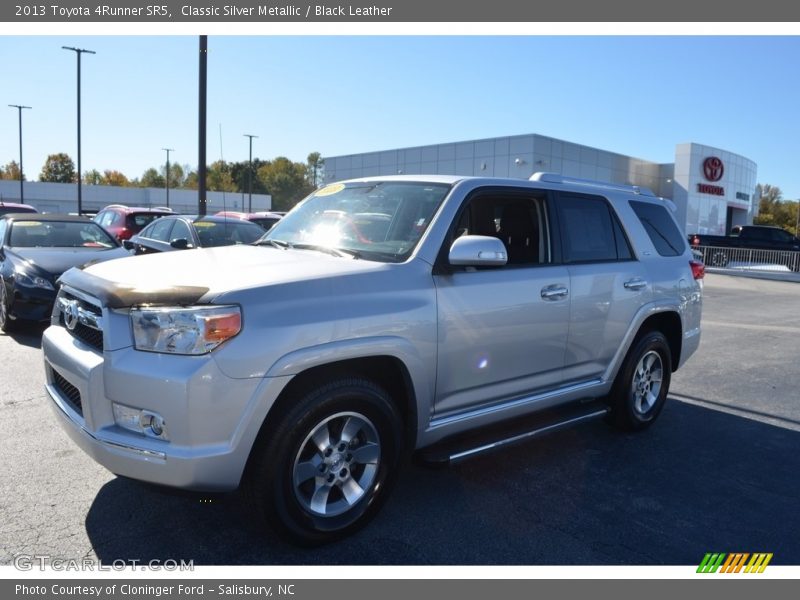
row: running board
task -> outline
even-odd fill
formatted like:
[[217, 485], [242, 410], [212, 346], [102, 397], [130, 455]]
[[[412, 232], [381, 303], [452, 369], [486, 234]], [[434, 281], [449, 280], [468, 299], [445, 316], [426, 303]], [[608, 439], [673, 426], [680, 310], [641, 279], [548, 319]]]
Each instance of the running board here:
[[460, 462], [469, 458], [500, 449], [605, 416], [608, 412], [608, 406], [598, 400], [585, 403], [571, 404], [564, 407], [549, 410], [529, 416], [508, 421], [459, 436], [443, 440], [420, 450], [415, 455], [415, 461], [427, 466], [442, 467]]

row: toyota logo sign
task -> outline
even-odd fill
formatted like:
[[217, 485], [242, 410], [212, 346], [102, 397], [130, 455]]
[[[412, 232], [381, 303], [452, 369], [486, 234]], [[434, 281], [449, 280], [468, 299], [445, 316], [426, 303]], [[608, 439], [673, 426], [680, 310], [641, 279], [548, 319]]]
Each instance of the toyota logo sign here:
[[722, 160], [717, 157], [708, 157], [703, 162], [703, 170], [705, 177], [708, 181], [715, 182], [719, 181], [723, 177], [724, 171], [724, 166]]

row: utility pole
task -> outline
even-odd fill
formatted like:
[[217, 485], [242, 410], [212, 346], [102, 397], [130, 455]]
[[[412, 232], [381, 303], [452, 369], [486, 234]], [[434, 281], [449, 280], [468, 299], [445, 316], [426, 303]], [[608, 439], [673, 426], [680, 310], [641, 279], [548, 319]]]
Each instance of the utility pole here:
[[22, 125], [22, 109], [29, 109], [33, 108], [29, 106], [9, 104], [8, 107], [18, 108], [19, 124], [19, 151], [20, 157], [19, 161], [20, 181], [20, 203], [24, 203], [24, 193], [23, 182], [24, 178], [23, 163], [23, 148]]
[[162, 150], [166, 151], [166, 172], [165, 176], [166, 198], [166, 207], [169, 208], [169, 186], [170, 168], [169, 153], [175, 150], [170, 148], [162, 148]]
[[198, 213], [202, 216], [206, 215], [207, 211], [206, 188], [206, 178], [207, 174], [206, 163], [206, 130], [207, 108], [207, 36], [201, 35], [199, 38], [199, 83], [198, 98], [199, 102], [198, 145], [199, 150], [198, 161]]
[[81, 165], [81, 56], [83, 53], [96, 54], [96, 52], [89, 50], [63, 46], [62, 49], [68, 50], [76, 52], [77, 60], [77, 158], [78, 212], [79, 216], [82, 212], [82, 190], [81, 186], [82, 182]]
[[253, 138], [257, 138], [259, 136], [248, 134], [243, 134], [244, 136], [249, 138], [249, 158], [248, 181], [248, 212], [252, 212], [252, 142]]

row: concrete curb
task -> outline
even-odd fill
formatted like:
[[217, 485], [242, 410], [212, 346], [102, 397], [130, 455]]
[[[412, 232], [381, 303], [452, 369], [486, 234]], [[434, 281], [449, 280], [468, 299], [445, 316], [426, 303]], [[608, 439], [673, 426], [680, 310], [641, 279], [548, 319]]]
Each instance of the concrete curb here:
[[800, 283], [800, 273], [788, 272], [776, 272], [747, 270], [729, 269], [706, 266], [706, 272], [710, 273], [740, 277], [771, 280], [776, 281], [783, 281], [796, 283]]

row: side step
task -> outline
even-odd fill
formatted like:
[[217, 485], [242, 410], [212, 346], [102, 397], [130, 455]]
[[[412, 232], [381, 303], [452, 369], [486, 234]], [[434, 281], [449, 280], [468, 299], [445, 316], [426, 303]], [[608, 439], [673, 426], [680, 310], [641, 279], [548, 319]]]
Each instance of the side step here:
[[600, 401], [592, 401], [584, 403], [575, 403], [512, 420], [507, 421], [458, 436], [445, 439], [431, 446], [419, 450], [415, 455], [415, 461], [425, 466], [444, 467], [482, 454], [500, 449], [560, 430], [603, 417], [608, 413], [609, 407]]

